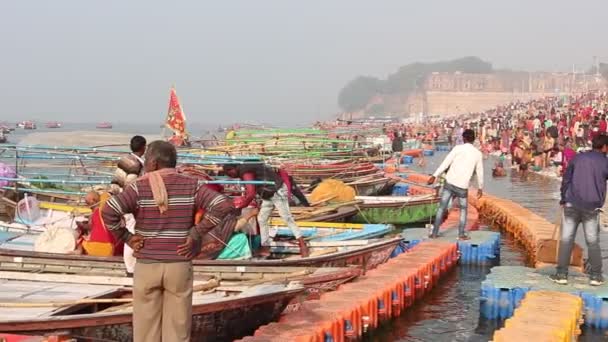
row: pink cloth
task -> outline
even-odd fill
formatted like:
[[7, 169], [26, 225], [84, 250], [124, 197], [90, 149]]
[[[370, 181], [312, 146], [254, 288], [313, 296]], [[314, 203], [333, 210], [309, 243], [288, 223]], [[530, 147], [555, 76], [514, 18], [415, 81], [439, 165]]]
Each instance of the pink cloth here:
[[[0, 175], [1, 177], [10, 178], [15, 178], [16, 174], [13, 168], [4, 163], [0, 163]], [[1, 180], [3, 181], [0, 181], [0, 186], [7, 186], [9, 185], [9, 181], [5, 180]]]
[[566, 169], [569, 162], [576, 156], [576, 152], [571, 148], [569, 147], [565, 147], [563, 151], [563, 162], [562, 169]]
[[291, 186], [291, 182], [289, 178], [289, 174], [283, 169], [279, 169], [278, 173], [281, 178], [285, 184], [287, 188], [288, 192], [288, 199], [291, 200], [292, 195]]

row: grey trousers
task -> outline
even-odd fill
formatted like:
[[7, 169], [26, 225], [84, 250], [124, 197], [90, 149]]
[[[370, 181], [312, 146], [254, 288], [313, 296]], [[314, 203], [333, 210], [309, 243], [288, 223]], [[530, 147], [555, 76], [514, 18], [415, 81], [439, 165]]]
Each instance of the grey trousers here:
[[562, 228], [560, 240], [560, 247], [558, 259], [557, 273], [567, 275], [576, 234], [579, 224], [582, 224], [586, 241], [588, 248], [588, 257], [590, 265], [590, 276], [602, 276], [602, 259], [599, 241], [599, 210], [587, 210], [576, 208], [566, 203], [563, 211]]
[[280, 216], [292, 232], [296, 239], [302, 237], [301, 232], [292, 215], [289, 207], [288, 194], [286, 185], [285, 184], [268, 200], [263, 200], [258, 216], [258, 222], [260, 227], [261, 243], [263, 246], [267, 246], [270, 242], [269, 231], [270, 226], [268, 221], [275, 207], [276, 207]]

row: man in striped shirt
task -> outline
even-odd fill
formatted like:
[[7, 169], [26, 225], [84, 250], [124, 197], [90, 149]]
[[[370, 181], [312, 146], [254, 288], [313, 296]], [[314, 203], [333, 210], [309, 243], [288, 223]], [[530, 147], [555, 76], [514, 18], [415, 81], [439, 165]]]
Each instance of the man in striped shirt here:
[[[174, 146], [165, 141], [155, 141], [148, 146], [145, 157], [145, 175], [126, 187], [123, 192], [108, 201], [103, 210], [102, 216], [107, 228], [113, 232], [117, 239], [125, 242], [134, 249], [137, 260], [134, 274], [133, 297], [133, 333], [135, 342], [190, 341], [193, 277], [191, 260], [200, 250], [201, 237], [218, 225], [236, 225], [236, 211], [231, 200], [227, 197], [207, 188], [196, 179], [179, 173], [175, 170], [177, 154]], [[131, 234], [124, 226], [122, 216], [129, 213], [134, 214], [136, 222], [135, 234]], [[194, 216], [199, 209], [203, 209], [205, 213], [200, 223], [194, 225]]]

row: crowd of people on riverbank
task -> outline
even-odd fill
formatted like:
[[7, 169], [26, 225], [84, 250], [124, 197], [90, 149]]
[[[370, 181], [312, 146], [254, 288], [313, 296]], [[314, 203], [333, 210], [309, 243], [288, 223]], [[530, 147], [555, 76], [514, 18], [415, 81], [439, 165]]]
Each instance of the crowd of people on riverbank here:
[[386, 128], [388, 138], [392, 141], [416, 139], [424, 143], [434, 143], [443, 142], [453, 146], [462, 144], [462, 133], [467, 129], [472, 129], [479, 138], [476, 144], [486, 157], [492, 155], [499, 157], [495, 167], [500, 171], [495, 175], [504, 175], [504, 162], [510, 158], [512, 166], [524, 172], [528, 170], [538, 171], [553, 170], [556, 175], [561, 175], [577, 152], [591, 149], [591, 143], [594, 137], [608, 133], [608, 93], [595, 91], [579, 95], [552, 97], [525, 102], [516, 102], [481, 113], [472, 113], [428, 123], [424, 126], [411, 124], [394, 125]]
[[[602, 255], [600, 245], [600, 212], [606, 201], [608, 174], [608, 135], [602, 133], [595, 134], [590, 138], [591, 148], [588, 152], [575, 154], [564, 173], [560, 189], [560, 208], [561, 213], [559, 241], [557, 249], [557, 264], [555, 272], [549, 276], [550, 280], [561, 285], [567, 285], [570, 262], [578, 227], [582, 225], [588, 252], [586, 272], [589, 276], [589, 284], [594, 287], [604, 284]], [[474, 145], [476, 138], [474, 130], [469, 128], [462, 133], [463, 144], [455, 146], [428, 180], [427, 184], [431, 185], [445, 173], [445, 180], [440, 196], [440, 203], [429, 238], [433, 239], [440, 236], [439, 228], [452, 199], [458, 199], [460, 210], [460, 218], [458, 228], [458, 240], [469, 240], [466, 228], [469, 193], [473, 176], [477, 177], [477, 198], [482, 198], [484, 181], [483, 172], [482, 152]], [[568, 133], [563, 133], [563, 140], [568, 141]], [[586, 148], [588, 143], [584, 142], [582, 148]], [[540, 127], [547, 131], [548, 127]]]

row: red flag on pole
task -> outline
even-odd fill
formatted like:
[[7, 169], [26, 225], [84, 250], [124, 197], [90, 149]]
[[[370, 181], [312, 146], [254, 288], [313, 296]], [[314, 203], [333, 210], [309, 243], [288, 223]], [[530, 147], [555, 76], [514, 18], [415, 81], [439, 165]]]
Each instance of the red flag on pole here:
[[176, 94], [175, 88], [171, 87], [170, 96], [168, 112], [166, 122], [166, 126], [170, 129], [174, 131], [175, 135], [180, 136], [186, 136], [185, 124], [186, 118], [178, 98]]

